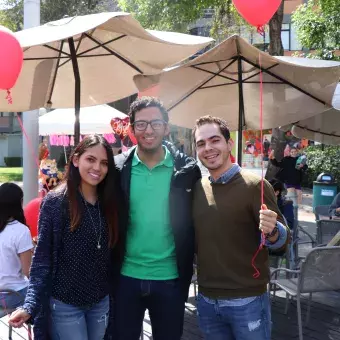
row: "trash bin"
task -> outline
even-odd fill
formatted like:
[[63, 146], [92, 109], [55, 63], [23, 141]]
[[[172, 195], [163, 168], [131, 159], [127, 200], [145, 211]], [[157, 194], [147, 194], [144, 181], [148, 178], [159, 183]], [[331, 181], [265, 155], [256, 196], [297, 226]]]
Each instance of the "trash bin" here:
[[337, 193], [337, 184], [334, 180], [334, 178], [331, 174], [325, 173], [321, 173], [313, 183], [313, 210], [316, 206], [323, 205], [330, 205], [332, 202]]

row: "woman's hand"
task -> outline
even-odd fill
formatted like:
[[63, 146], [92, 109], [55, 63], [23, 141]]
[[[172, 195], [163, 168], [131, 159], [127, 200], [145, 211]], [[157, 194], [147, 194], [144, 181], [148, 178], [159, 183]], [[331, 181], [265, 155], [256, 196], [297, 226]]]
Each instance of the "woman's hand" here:
[[23, 324], [31, 318], [31, 317], [32, 316], [22, 309], [18, 309], [11, 314], [9, 321], [9, 323], [12, 327], [17, 328], [22, 327]]

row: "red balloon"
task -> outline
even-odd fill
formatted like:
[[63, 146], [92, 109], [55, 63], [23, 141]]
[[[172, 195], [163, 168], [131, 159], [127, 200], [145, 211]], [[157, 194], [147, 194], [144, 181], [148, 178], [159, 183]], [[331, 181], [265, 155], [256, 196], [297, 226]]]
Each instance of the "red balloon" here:
[[24, 214], [26, 219], [26, 224], [29, 226], [32, 238], [37, 236], [38, 234], [38, 222], [40, 207], [42, 200], [42, 198], [36, 198], [32, 200], [25, 206], [24, 210]]
[[7, 90], [11, 89], [15, 84], [18, 78], [22, 68], [23, 60], [23, 52], [19, 42], [11, 31], [4, 27], [0, 25], [0, 89]]
[[281, 3], [281, 0], [233, 0], [234, 5], [242, 17], [250, 24], [257, 27], [260, 27], [268, 23], [279, 7]]

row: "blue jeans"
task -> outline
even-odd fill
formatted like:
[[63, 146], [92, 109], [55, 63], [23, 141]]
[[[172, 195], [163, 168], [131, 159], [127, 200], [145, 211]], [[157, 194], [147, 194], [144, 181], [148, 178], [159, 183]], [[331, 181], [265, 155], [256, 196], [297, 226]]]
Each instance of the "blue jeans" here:
[[205, 340], [271, 340], [271, 317], [269, 295], [265, 293], [246, 305], [240, 306], [227, 306], [223, 305], [224, 300], [215, 300], [214, 304], [208, 303], [202, 294], [198, 294], [198, 300], [197, 305], [199, 317], [199, 326], [204, 335]]
[[27, 291], [27, 287], [25, 287], [25, 288], [16, 292], [18, 294], [10, 293], [0, 293], [0, 317], [6, 315], [8, 311], [13, 310], [22, 305], [25, 299], [25, 298]]
[[153, 340], [180, 340], [182, 335], [183, 329], [185, 301], [178, 279], [172, 280], [144, 280], [136, 279], [124, 276], [121, 276], [114, 303], [115, 307], [114, 320], [114, 340], [139, 340], [145, 311], [148, 308], [152, 328]]
[[51, 334], [52, 340], [102, 340], [105, 334], [108, 322], [109, 306], [109, 296], [106, 297], [96, 304], [90, 307], [78, 307], [66, 304], [53, 298], [50, 299], [51, 320]]

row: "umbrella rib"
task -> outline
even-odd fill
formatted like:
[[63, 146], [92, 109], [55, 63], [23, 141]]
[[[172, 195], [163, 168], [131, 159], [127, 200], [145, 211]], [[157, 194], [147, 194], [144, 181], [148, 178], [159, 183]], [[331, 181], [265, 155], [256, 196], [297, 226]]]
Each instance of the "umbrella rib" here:
[[[48, 101], [47, 102], [48, 104], [52, 104], [51, 99], [52, 99], [52, 95], [54, 90], [56, 80], [59, 67], [60, 62], [60, 58], [59, 58], [58, 59], [57, 64], [55, 70], [52, 81], [51, 88], [49, 95]], [[61, 55], [64, 43], [64, 40], [62, 40], [59, 52], [59, 56]]]
[[[84, 54], [88, 53], [94, 50], [104, 46], [120, 39], [124, 37], [126, 37], [126, 35], [122, 35], [118, 37], [117, 37], [106, 42], [94, 47], [82, 52], [77, 55], [78, 57], [83, 55]], [[111, 53], [110, 54], [111, 56]]]
[[67, 52], [62, 51], [62, 49], [59, 50], [59, 49], [53, 47], [46, 44], [43, 45], [43, 46], [54, 51], [58, 52], [60, 57], [60, 54], [62, 54], [68, 57], [70, 57], [70, 54], [66, 53]]
[[[260, 74], [260, 72], [259, 72], [255, 73], [255, 74], [248, 77], [243, 80], [243, 82], [245, 82], [250, 79]], [[262, 70], [269, 70], [274, 67], [278, 66], [280, 64], [275, 64], [265, 69]]]
[[236, 60], [237, 59], [234, 59], [223, 68], [216, 74], [215, 74], [211, 77], [210, 77], [205, 81], [197, 87], [195, 88], [182, 98], [177, 102], [168, 108], [168, 112], [169, 112], [185, 100], [190, 96], [200, 89], [206, 84], [210, 81], [217, 76], [227, 68], [233, 64]]
[[84, 34], [82, 33], [78, 42], [76, 49], [76, 52], [77, 54], [80, 47], [81, 43], [82, 42], [84, 38]]
[[236, 60], [237, 58], [238, 57], [233, 57], [229, 59], [225, 59], [214, 61], [213, 61], [198, 63], [190, 66], [199, 66], [208, 64], [212, 64], [221, 62], [228, 61], [231, 59], [232, 59]]
[[[211, 71], [200, 68], [194, 65], [191, 65], [193, 66], [189, 66], [191, 67], [198, 70], [214, 75], [216, 75], [216, 73]], [[229, 80], [236, 82], [238, 81], [234, 79], [220, 74], [218, 74], [219, 77]]]
[[[109, 48], [105, 46], [100, 46], [104, 49], [123, 62], [138, 72], [138, 73], [143, 74], [143, 72], [136, 66], [132, 63]], [[101, 43], [91, 36], [86, 33], [85, 32], [86, 37], [87, 37], [91, 40], [99, 45], [101, 44]]]
[[[81, 34], [81, 36], [77, 45], [76, 49], [76, 53], [77, 53], [80, 47], [82, 41], [84, 37], [84, 34]], [[70, 58], [62, 63], [62, 64], [57, 67], [61, 67], [63, 66], [69, 62], [71, 61], [71, 55]]]
[[197, 90], [202, 90], [212, 88], [224, 86], [233, 85], [238, 84], [238, 82], [233, 82], [235, 83], [229, 83], [219, 84], [207, 86], [202, 87]]
[[28, 58], [24, 58], [24, 61], [30, 61], [43, 60], [47, 60], [62, 59], [68, 59], [71, 57], [65, 56], [62, 56], [58, 57], [44, 57]]
[[[92, 48], [77, 54], [77, 58], [81, 58], [96, 57], [108, 56], [112, 56], [112, 53], [105, 54], [87, 55], [83, 55], [90, 52], [94, 50], [104, 46], [110, 43], [118, 40], [126, 36], [127, 35], [123, 35], [118, 37], [117, 37], [106, 42], [96, 46]], [[60, 65], [60, 67], [64, 66], [64, 65], [72, 60], [68, 59]], [[80, 41], [77, 47], [77, 52], [80, 46]], [[85, 35], [82, 35], [82, 40], [84, 36]]]
[[326, 133], [319, 131], [308, 128], [298, 125], [294, 124], [295, 126], [300, 128], [314, 133], [318, 133], [322, 135], [333, 137], [340, 137], [340, 135], [330, 133]]
[[[282, 85], [283, 84], [282, 82], [266, 81], [268, 82], [264, 81], [263, 80], [262, 84], [278, 84]], [[260, 84], [260, 81], [243, 81], [243, 83], [248, 84]]]
[[[309, 93], [306, 91], [295, 85], [281, 77], [265, 69], [263, 69], [263, 73], [264, 72], [281, 81], [285, 84], [286, 84], [301, 92], [315, 100], [325, 105], [327, 105], [326, 102], [325, 102]], [[241, 59], [246, 62], [250, 64], [255, 67], [259, 68], [260, 67], [249, 60], [242, 56], [240, 56]]]

